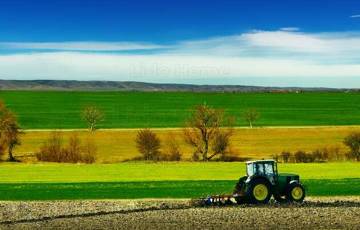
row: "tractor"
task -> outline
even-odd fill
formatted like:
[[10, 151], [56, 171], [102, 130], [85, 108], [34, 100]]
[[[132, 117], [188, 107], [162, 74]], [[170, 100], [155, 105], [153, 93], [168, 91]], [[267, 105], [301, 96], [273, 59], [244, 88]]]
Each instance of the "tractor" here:
[[235, 187], [232, 196], [238, 204], [248, 203], [259, 204], [265, 204], [269, 202], [272, 195], [277, 202], [302, 202], [305, 197], [305, 191], [299, 179], [299, 175], [287, 173], [278, 173], [277, 168], [277, 164], [275, 160], [259, 160], [257, 161], [250, 161], [246, 162], [246, 167], [247, 175], [240, 178]]

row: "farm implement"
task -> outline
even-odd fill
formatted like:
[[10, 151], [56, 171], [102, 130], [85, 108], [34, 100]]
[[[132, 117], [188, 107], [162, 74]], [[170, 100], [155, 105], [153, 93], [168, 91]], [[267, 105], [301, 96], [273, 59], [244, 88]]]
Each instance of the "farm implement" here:
[[232, 194], [214, 195], [199, 199], [202, 205], [217, 205], [240, 204], [250, 203], [251, 204], [267, 204], [272, 196], [278, 202], [296, 202], [301, 203], [305, 197], [305, 191], [299, 179], [299, 175], [287, 173], [278, 173], [277, 168], [277, 162], [273, 160], [262, 160], [258, 161], [250, 161], [246, 162], [246, 169], [247, 175], [240, 178], [236, 184]]

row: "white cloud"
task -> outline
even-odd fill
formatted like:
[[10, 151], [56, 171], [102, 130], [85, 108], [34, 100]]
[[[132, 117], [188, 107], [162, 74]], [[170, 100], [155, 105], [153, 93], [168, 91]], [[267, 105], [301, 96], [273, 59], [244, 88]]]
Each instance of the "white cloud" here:
[[355, 14], [357, 15], [351, 15], [350, 18], [360, 18], [360, 14]]
[[297, 27], [283, 27], [279, 29], [282, 31], [289, 31], [292, 32], [301, 30]]
[[233, 78], [245, 76], [248, 77], [288, 77], [292, 78], [305, 77], [311, 77], [315, 76], [319, 78], [328, 77], [336, 77], [340, 76], [349, 77], [360, 76], [360, 65], [332, 65], [316, 64], [306, 61], [293, 61], [278, 59], [223, 57], [168, 55], [121, 55], [99, 54], [87, 54], [71, 52], [55, 53], [19, 54], [12, 55], [0, 56], [0, 63], [1, 75], [10, 78], [20, 78], [32, 79], [36, 78], [59, 79], [77, 79], [129, 80], [144, 81], [151, 81], [152, 78], [159, 79], [165, 82], [173, 82], [180, 79], [190, 81], [194, 78], [208, 80], [212, 78]]
[[[343, 87], [360, 87], [360, 34], [356, 32], [322, 33], [309, 33], [283, 30], [271, 31], [254, 30], [246, 33], [230, 36], [215, 37], [201, 40], [180, 41], [162, 50], [163, 46], [148, 44], [141, 49], [152, 49], [152, 53], [122, 54], [113, 54], [94, 52], [80, 52], [84, 50], [103, 51], [118, 49], [129, 50], [140, 49], [140, 43], [130, 43], [134, 46], [120, 42], [116, 43], [78, 43], [74, 45], [62, 43], [58, 46], [53, 43], [47, 43], [35, 46], [29, 45], [29, 49], [44, 49], [48, 48], [62, 50], [78, 50], [71, 52], [40, 52], [5, 54], [0, 54], [0, 78], [15, 79], [66, 79], [89, 80], [128, 80], [137, 81], [218, 84], [224, 83], [241, 84], [243, 79], [266, 79], [266, 85], [276, 84], [271, 79], [280, 78], [286, 80], [288, 85], [298, 85], [302, 78], [305, 84], [312, 85], [320, 81], [317, 86], [338, 87], [341, 82]], [[256, 81], [257, 86], [262, 84]], [[251, 80], [246, 83], [251, 84]]]
[[255, 56], [259, 57], [268, 56], [276, 57], [280, 56], [285, 57], [302, 54], [314, 55], [315, 54], [325, 56], [331, 55], [340, 56], [360, 56], [358, 53], [360, 50], [360, 33], [349, 33], [345, 32], [339, 33], [318, 33], [316, 34], [293, 31], [285, 31], [281, 30], [275, 31], [266, 31], [256, 30], [250, 32], [232, 36], [219, 37], [202, 40], [181, 42], [170, 52], [175, 53], [186, 53], [190, 54], [197, 53], [213, 55], [230, 56]]
[[119, 51], [140, 50], [144, 50], [165, 48], [165, 46], [155, 44], [147, 43], [123, 42], [98, 42], [85, 41], [81, 42], [0, 42], [0, 48], [5, 49], [16, 49], [39, 50], [53, 50], [74, 51]]

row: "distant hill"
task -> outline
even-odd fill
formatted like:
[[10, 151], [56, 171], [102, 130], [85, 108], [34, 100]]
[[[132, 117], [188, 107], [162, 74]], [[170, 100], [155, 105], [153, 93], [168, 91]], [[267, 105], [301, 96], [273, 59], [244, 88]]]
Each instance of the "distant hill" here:
[[325, 88], [312, 88], [290, 87], [266, 87], [254, 86], [232, 85], [201, 85], [189, 84], [149, 83], [125, 81], [84, 81], [62, 80], [0, 80], [0, 90], [53, 90], [86, 91], [159, 91], [174, 91], [207, 92], [291, 92], [314, 91], [334, 92], [339, 91], [359, 91], [359, 89], [347, 89]]

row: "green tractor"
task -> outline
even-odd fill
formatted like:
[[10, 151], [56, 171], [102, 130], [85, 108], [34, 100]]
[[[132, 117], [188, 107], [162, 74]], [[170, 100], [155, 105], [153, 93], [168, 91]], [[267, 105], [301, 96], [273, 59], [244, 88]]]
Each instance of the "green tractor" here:
[[299, 175], [286, 173], [278, 173], [276, 160], [260, 160], [258, 161], [252, 161], [246, 162], [247, 175], [240, 178], [234, 189], [233, 196], [238, 204], [246, 203], [265, 204], [269, 202], [272, 195], [277, 202], [302, 202], [305, 197], [305, 191], [299, 179]]

